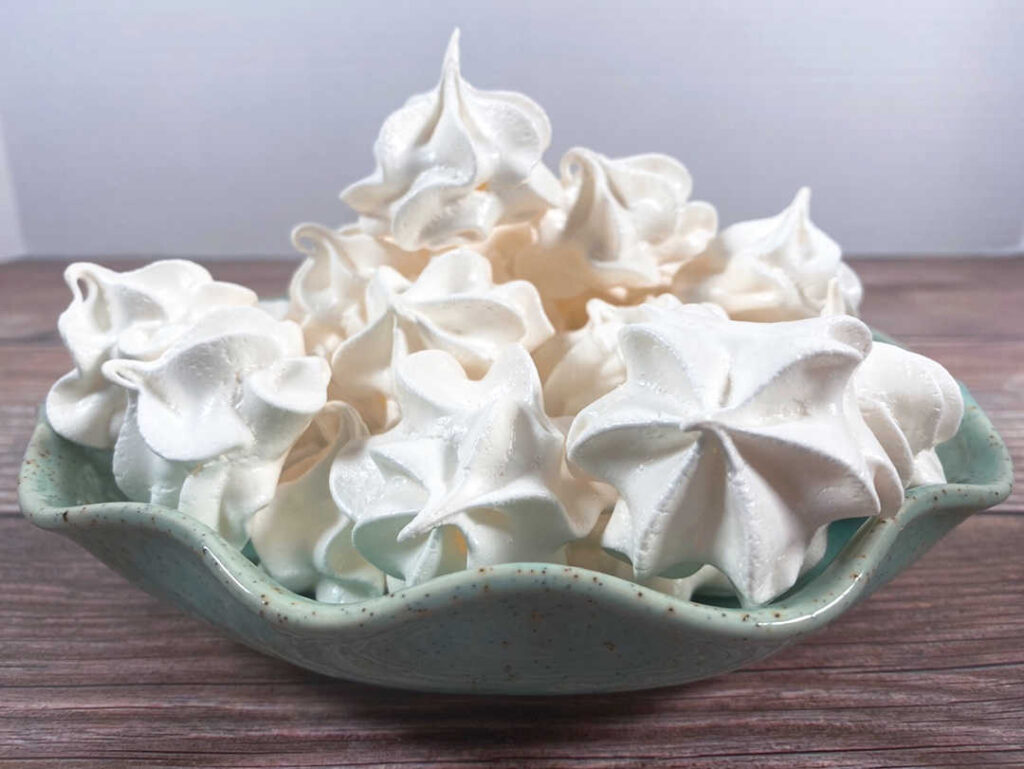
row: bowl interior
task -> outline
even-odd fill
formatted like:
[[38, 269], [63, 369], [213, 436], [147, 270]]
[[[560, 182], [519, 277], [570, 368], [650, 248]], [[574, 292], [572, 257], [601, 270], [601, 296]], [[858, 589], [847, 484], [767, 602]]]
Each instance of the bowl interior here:
[[[46, 504], [62, 508], [77, 508], [107, 503], [126, 502], [126, 498], [117, 486], [112, 473], [112, 452], [79, 446], [54, 435], [51, 451], [58, 452], [61, 463], [75, 468], [75, 472], [63, 473], [53, 476], [54, 481]], [[819, 563], [800, 577], [797, 583], [773, 604], [797, 593], [807, 584], [827, 569], [841, 550], [869, 519], [854, 518], [835, 522], [829, 526], [826, 553]], [[737, 598], [713, 594], [704, 595], [698, 592], [691, 601], [717, 607], [740, 608]], [[259, 566], [259, 558], [250, 542], [240, 552], [254, 566]], [[291, 592], [282, 585], [281, 590]], [[312, 595], [302, 595], [308, 599]]]
[[[112, 473], [112, 452], [80, 446], [53, 434], [41, 412], [38, 424], [47, 431], [45, 446], [36, 446], [35, 458], [31, 448], [25, 466], [36, 471], [21, 490], [32, 496], [28, 506], [22, 504], [26, 514], [40, 522], [38, 514], [48, 509], [52, 512], [128, 501], [117, 486]], [[1009, 495], [1012, 481], [1012, 470], [1007, 450], [966, 389], [967, 415], [959, 433], [937, 449], [951, 486], [964, 487], [983, 497], [986, 503], [994, 504]], [[792, 588], [772, 603], [784, 603], [827, 570], [836, 557], [871, 519], [853, 518], [834, 522], [829, 528], [826, 554], [816, 566], [806, 572]], [[712, 594], [704, 596], [698, 593], [692, 601], [718, 607], [740, 608], [736, 599]], [[249, 562], [258, 567], [259, 559], [250, 543], [241, 552]], [[919, 487], [908, 491], [908, 504], [931, 489], [944, 487]], [[167, 510], [155, 505], [146, 505], [154, 510]], [[40, 472], [45, 478], [46, 483], [40, 483]]]
[[42, 416], [31, 439], [19, 480], [19, 499], [24, 513], [35, 524], [70, 537], [134, 583], [213, 623], [249, 646], [323, 673], [375, 683], [423, 690], [523, 693], [593, 692], [655, 687], [690, 681], [743, 666], [828, 623], [898, 573], [968, 515], [1000, 502], [1010, 494], [1012, 469], [1006, 447], [966, 390], [966, 413], [957, 435], [938, 450], [950, 483], [912, 489], [895, 519], [852, 519], [831, 525], [826, 557], [791, 590], [768, 606], [750, 609], [706, 596], [687, 602], [614, 577], [552, 564], [509, 564], [450, 574], [391, 595], [344, 606], [323, 604], [281, 588], [259, 569], [251, 552], [240, 552], [203, 524], [172, 509], [125, 501], [111, 475], [111, 453], [79, 447], [55, 435]]

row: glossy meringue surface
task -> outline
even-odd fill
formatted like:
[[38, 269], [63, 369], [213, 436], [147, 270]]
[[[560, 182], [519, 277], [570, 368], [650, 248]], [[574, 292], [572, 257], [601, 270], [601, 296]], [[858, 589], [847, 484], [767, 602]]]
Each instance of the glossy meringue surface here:
[[329, 480], [331, 467], [339, 452], [369, 433], [355, 409], [344, 403], [331, 401], [319, 412], [289, 454], [278, 486], [271, 501], [251, 518], [247, 527], [251, 542], [263, 569], [280, 584], [298, 593], [312, 593], [319, 600], [335, 603], [362, 600], [385, 593], [385, 574], [370, 564], [351, 544], [353, 520], [338, 510], [331, 497]]
[[354, 226], [334, 229], [311, 223], [298, 225], [292, 232], [292, 242], [306, 257], [293, 274], [289, 287], [288, 317], [301, 325], [308, 353], [330, 356], [341, 342], [357, 333], [366, 326], [365, 294], [368, 283], [379, 267], [386, 266], [409, 278], [417, 276], [429, 262], [430, 254], [424, 251], [407, 252], [383, 240], [367, 235]]
[[159, 505], [121, 501], [110, 471], [111, 453], [78, 446], [56, 435], [42, 418], [31, 440], [19, 478], [19, 502], [32, 523], [70, 537], [133, 582], [213, 624], [253, 648], [324, 674], [382, 685], [429, 691], [534, 694], [603, 692], [662, 687], [720, 674], [759, 660], [831, 622], [905, 568], [948, 531], [974, 512], [1002, 502], [1011, 492], [1012, 470], [1006, 447], [970, 396], [965, 394], [965, 415], [957, 434], [938, 449], [949, 483], [910, 489], [901, 510], [892, 518], [836, 523], [823, 564], [792, 592], [764, 608], [747, 609], [690, 602], [587, 569], [547, 564], [508, 564], [454, 573], [390, 595], [357, 603], [331, 605], [305, 598], [282, 587], [214, 531], [189, 516]]
[[905, 486], [946, 482], [944, 472], [934, 453], [934, 448], [952, 437], [956, 432], [963, 417], [964, 406], [959, 387], [948, 371], [935, 361], [892, 344], [877, 343], [855, 373], [852, 384], [860, 410], [867, 424], [878, 439], [898, 472]]
[[476, 89], [460, 76], [459, 30], [454, 31], [445, 56], [440, 84], [432, 91], [412, 97], [403, 107], [387, 118], [373, 147], [378, 166], [372, 175], [346, 188], [340, 197], [360, 215], [360, 226], [368, 233], [386, 237], [405, 250], [436, 249], [485, 240], [497, 226], [534, 218], [560, 200], [561, 188], [552, 173], [544, 165], [541, 158], [551, 139], [551, 127], [547, 115], [534, 101], [519, 93]]
[[305, 355], [300, 329], [289, 321], [278, 321], [258, 307], [235, 307], [211, 311], [154, 361], [112, 359], [103, 364], [103, 376], [127, 392], [128, 408], [114, 448], [113, 473], [122, 492], [130, 499], [175, 507], [199, 519], [238, 545], [245, 544], [245, 521], [273, 498], [286, 454], [325, 403], [330, 369], [322, 358]]
[[686, 302], [713, 302], [723, 307], [733, 319], [752, 321], [783, 321], [818, 316], [825, 306], [830, 281], [837, 281], [845, 312], [856, 314], [863, 293], [859, 279], [842, 260], [840, 246], [810, 220], [810, 189], [802, 188], [788, 207], [775, 217], [736, 223], [726, 228], [710, 242], [706, 251], [690, 263], [681, 266], [673, 281], [673, 292]]
[[[625, 381], [626, 369], [620, 348], [619, 333], [625, 325], [654, 320], [662, 311], [683, 307], [672, 295], [663, 294], [636, 305], [619, 306], [594, 298], [586, 303], [587, 323], [579, 329], [559, 333], [535, 351], [534, 357], [544, 384], [543, 389], [545, 408], [553, 417], [575, 416], [580, 410]], [[724, 312], [716, 305], [689, 305], [690, 312], [704, 312], [724, 318]]]
[[397, 398], [403, 419], [391, 430], [350, 445], [336, 456], [330, 475], [331, 495], [342, 514], [356, 522], [350, 537], [356, 549], [387, 573], [413, 585], [449, 572], [514, 561], [558, 561], [562, 546], [587, 534], [610, 499], [607, 491], [571, 473], [564, 459], [564, 436], [544, 412], [539, 381], [532, 361], [521, 345], [504, 346], [491, 368], [480, 380], [472, 381], [454, 357], [439, 350], [420, 351], [399, 362], [395, 373]]
[[614, 159], [580, 147], [569, 150], [561, 161], [562, 183], [566, 190], [567, 208], [552, 208], [540, 222], [538, 247], [524, 250], [517, 259], [517, 274], [535, 283], [549, 299], [566, 299], [590, 290], [598, 294], [667, 286], [679, 266], [701, 253], [717, 229], [717, 213], [710, 204], [688, 200], [693, 186], [689, 171], [678, 161], [666, 155], [648, 154]]
[[471, 377], [485, 374], [503, 348], [515, 343], [530, 352], [555, 333], [533, 285], [520, 279], [496, 285], [489, 260], [469, 249], [456, 249], [434, 257], [414, 282], [406, 279], [387, 265], [376, 270], [365, 289], [365, 328], [337, 346], [332, 358], [332, 397], [351, 403], [359, 410], [369, 426], [376, 431], [394, 425], [401, 413], [395, 397], [394, 369], [408, 354], [423, 350], [440, 350], [452, 355]]
[[627, 374], [624, 383], [580, 412], [573, 422], [567, 441], [568, 457], [586, 471], [615, 487], [621, 495], [603, 537], [604, 546], [629, 558], [638, 579], [685, 576], [707, 563], [725, 572], [746, 604], [762, 604], [791, 587], [803, 567], [813, 534], [832, 520], [894, 514], [903, 500], [901, 481], [848, 395], [849, 380], [871, 347], [870, 331], [860, 321], [844, 315], [769, 325], [731, 321], [681, 305], [662, 310], [655, 320], [623, 327], [619, 336]]
[[134, 270], [119, 272], [91, 263], [72, 263], [63, 275], [73, 299], [58, 321], [58, 329], [75, 367], [55, 383], [47, 396], [46, 407], [50, 422], [58, 432], [69, 439], [96, 448], [112, 448], [128, 405], [124, 391], [105, 380], [100, 368], [110, 359], [151, 360], [157, 357], [202, 316], [220, 307], [255, 306], [257, 294], [242, 286], [214, 281], [205, 267], [183, 260], [162, 260]]

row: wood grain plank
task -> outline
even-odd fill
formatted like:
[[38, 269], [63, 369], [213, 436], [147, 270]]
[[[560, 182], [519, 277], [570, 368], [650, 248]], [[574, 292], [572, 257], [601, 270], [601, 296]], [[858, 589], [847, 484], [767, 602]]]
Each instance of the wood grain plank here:
[[[66, 300], [59, 262], [24, 262], [0, 266], [0, 579], [0, 767], [275, 766], [654, 766], [679, 764], [774, 767], [1024, 766], [1024, 515], [1024, 485], [994, 514], [976, 515], [887, 587], [824, 631], [751, 668], [686, 687], [630, 694], [548, 699], [420, 695], [333, 681], [256, 654], [137, 590], [66, 540], [33, 528], [17, 514], [14, 484], [25, 442], [48, 384], [69, 366], [53, 326]], [[865, 319], [943, 363], [971, 388], [1011, 448], [1020, 480], [1024, 464], [1024, 260], [898, 259], [856, 263], [866, 287]], [[215, 276], [247, 283], [265, 295], [282, 293], [294, 261], [214, 263]]]

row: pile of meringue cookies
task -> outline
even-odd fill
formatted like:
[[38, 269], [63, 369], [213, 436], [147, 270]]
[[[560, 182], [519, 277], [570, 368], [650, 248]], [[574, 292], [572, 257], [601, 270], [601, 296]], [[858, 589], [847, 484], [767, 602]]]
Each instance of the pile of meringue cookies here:
[[385, 121], [374, 147], [377, 170], [341, 193], [359, 220], [338, 230], [308, 223], [295, 228], [293, 242], [306, 256], [292, 278], [286, 311], [188, 261], [167, 260], [122, 273], [91, 264], [73, 264], [64, 276], [74, 296], [58, 325], [75, 367], [51, 388], [45, 407], [52, 429], [70, 441], [112, 451], [113, 474], [126, 499], [172, 507], [201, 521], [241, 548], [251, 541], [263, 569], [283, 586], [331, 603], [362, 600], [462, 569], [512, 562], [566, 563], [616, 575], [686, 599], [697, 591], [733, 593], [744, 606], [764, 605], [785, 592], [824, 555], [826, 526], [837, 519], [895, 515], [908, 487], [945, 481], [934, 447], [956, 433], [964, 410], [960, 390], [946, 370], [930, 359], [873, 339], [856, 313], [862, 289], [835, 242], [811, 222], [806, 188], [777, 216], [718, 229], [715, 208], [690, 199], [692, 177], [676, 159], [655, 153], [615, 159], [578, 147], [565, 154], [558, 178], [541, 162], [552, 132], [545, 111], [521, 93], [478, 90], [461, 78], [456, 31], [436, 89], [414, 97]]

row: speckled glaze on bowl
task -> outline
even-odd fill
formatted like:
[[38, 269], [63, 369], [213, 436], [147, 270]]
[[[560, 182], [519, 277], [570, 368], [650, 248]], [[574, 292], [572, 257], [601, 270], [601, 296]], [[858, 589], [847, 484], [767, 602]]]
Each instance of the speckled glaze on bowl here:
[[769, 606], [753, 610], [684, 601], [596, 572], [547, 564], [509, 564], [448, 575], [392, 595], [348, 605], [326, 605], [282, 589], [245, 556], [204, 525], [170, 508], [124, 501], [110, 475], [110, 453], [86, 449], [56, 436], [42, 417], [32, 437], [20, 475], [19, 497], [22, 510], [33, 523], [71, 538], [135, 584], [214, 624], [249, 647], [328, 675], [389, 686], [429, 691], [552, 694], [642, 689], [684, 683], [732, 670], [760, 659], [827, 624], [897, 574], [967, 516], [1004, 500], [1011, 491], [1012, 469], [1006, 447], [966, 390], [966, 414], [958, 434], [938, 451], [951, 483], [912, 489], [894, 520], [841, 521], [831, 527], [829, 552], [823, 564], [786, 595]]

